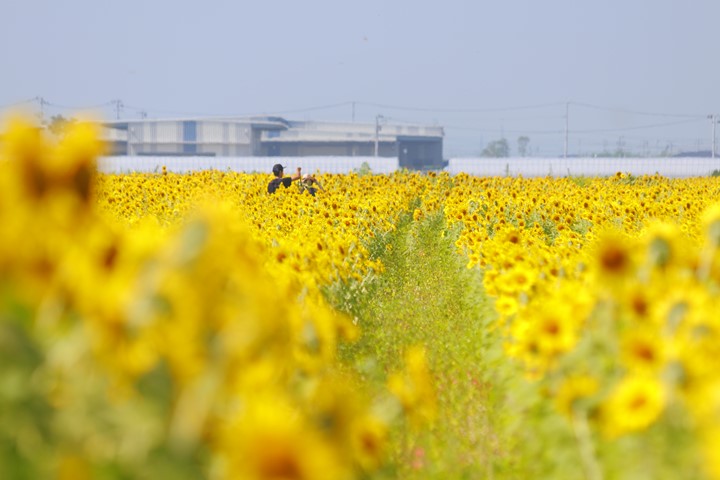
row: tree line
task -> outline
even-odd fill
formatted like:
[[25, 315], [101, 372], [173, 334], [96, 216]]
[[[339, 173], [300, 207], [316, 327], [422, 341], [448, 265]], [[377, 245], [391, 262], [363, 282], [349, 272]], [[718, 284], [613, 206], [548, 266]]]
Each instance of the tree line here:
[[[626, 148], [622, 138], [618, 142], [616, 148], [612, 149], [605, 148], [601, 151], [592, 153], [584, 153], [582, 157], [618, 158], [629, 157], [645, 157], [650, 156], [646, 153], [641, 155]], [[479, 156], [490, 158], [502, 158], [511, 156], [511, 150], [509, 141], [505, 137], [489, 142], [481, 152]], [[517, 145], [517, 156], [522, 157], [533, 156], [530, 147], [530, 138], [527, 136], [521, 136], [516, 139]], [[650, 155], [654, 157], [671, 157], [675, 152], [673, 151], [672, 144], [669, 144], [661, 151], [653, 153]]]

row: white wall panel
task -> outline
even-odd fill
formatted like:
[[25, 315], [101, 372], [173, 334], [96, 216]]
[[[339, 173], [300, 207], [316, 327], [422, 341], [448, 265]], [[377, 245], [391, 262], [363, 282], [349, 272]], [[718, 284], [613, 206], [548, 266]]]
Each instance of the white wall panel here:
[[127, 130], [112, 128], [100, 128], [100, 138], [106, 141], [123, 141], [127, 140], [128, 134]]
[[241, 123], [217, 121], [199, 121], [197, 124], [197, 143], [216, 143], [235, 144], [239, 143], [250, 144], [250, 125]]
[[229, 143], [233, 143], [250, 144], [251, 132], [251, 127], [246, 124], [230, 124], [229, 129], [229, 137], [228, 139]]
[[130, 142], [135, 143], [142, 143], [145, 138], [145, 132], [149, 130], [148, 125], [130, 124], [128, 128], [128, 138]]
[[224, 133], [225, 133], [224, 123], [216, 121], [199, 121], [197, 124], [197, 143], [214, 143], [218, 144], [226, 141]]
[[157, 122], [149, 125], [155, 126], [155, 131], [154, 140], [160, 143], [178, 143], [182, 142], [182, 122], [178, 121], [169, 121], [167, 122]]

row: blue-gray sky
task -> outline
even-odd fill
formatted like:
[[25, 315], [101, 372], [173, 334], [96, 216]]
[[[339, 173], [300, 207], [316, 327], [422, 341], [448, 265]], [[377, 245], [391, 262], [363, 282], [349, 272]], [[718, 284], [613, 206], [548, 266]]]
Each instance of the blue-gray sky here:
[[122, 100], [121, 117], [136, 118], [144, 111], [150, 118], [278, 113], [292, 119], [352, 121], [374, 122], [377, 114], [393, 121], [444, 125], [446, 156], [475, 155], [490, 141], [506, 136], [514, 150], [516, 137], [527, 134], [534, 154], [551, 155], [563, 153], [566, 105], [569, 112], [569, 153], [626, 147], [638, 151], [671, 145], [675, 149], [710, 149], [711, 127], [706, 115], [720, 111], [720, 0], [435, 0], [363, 0], [190, 1], [182, 0], [2, 0], [0, 7], [0, 107], [4, 110], [17, 103], [37, 111], [43, 97], [45, 114], [71, 116], [76, 110], [97, 105], [108, 119], [117, 115], [111, 100]]

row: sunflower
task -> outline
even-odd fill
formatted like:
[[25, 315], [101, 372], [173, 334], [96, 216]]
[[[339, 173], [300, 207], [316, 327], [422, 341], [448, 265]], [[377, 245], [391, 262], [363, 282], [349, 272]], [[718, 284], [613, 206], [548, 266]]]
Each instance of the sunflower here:
[[401, 373], [394, 373], [388, 379], [388, 389], [399, 400], [409, 417], [411, 423], [417, 426], [426, 422], [431, 422], [435, 419], [437, 408], [437, 402], [434, 381], [427, 362], [425, 350], [422, 346], [412, 346], [405, 354], [405, 371]]
[[224, 478], [240, 478], [258, 480], [287, 480], [338, 479], [351, 478], [349, 466], [343, 464], [337, 450], [331, 441], [324, 438], [298, 411], [276, 394], [259, 396], [248, 402], [243, 410], [225, 426], [219, 439], [219, 449], [221, 454]]
[[646, 429], [656, 421], [664, 410], [666, 402], [666, 396], [663, 385], [656, 379], [648, 376], [640, 375], [631, 375], [625, 377], [619, 382], [601, 407], [602, 426], [605, 433], [611, 438], [634, 432], [638, 432]]
[[632, 270], [634, 266], [632, 251], [633, 243], [630, 238], [618, 232], [607, 232], [599, 238], [596, 255], [596, 266], [600, 274], [608, 279], [619, 278], [629, 274]]
[[621, 341], [621, 354], [623, 362], [630, 371], [659, 371], [663, 366], [665, 362], [665, 358], [664, 345], [661, 338], [655, 332], [648, 328], [644, 329], [633, 329], [625, 333]]
[[572, 418], [574, 409], [577, 403], [594, 395], [598, 391], [599, 387], [598, 381], [595, 377], [588, 375], [573, 375], [565, 379], [560, 386], [555, 394], [554, 403], [557, 410], [568, 418]]

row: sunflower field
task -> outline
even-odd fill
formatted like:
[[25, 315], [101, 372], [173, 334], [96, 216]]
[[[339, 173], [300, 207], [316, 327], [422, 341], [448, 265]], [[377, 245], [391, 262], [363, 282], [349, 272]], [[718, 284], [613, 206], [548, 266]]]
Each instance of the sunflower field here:
[[6, 479], [591, 479], [720, 479], [720, 177], [678, 179], [620, 174], [607, 178], [486, 178], [430, 172], [319, 174], [324, 190], [313, 196], [294, 186], [267, 195], [268, 175], [219, 171], [100, 174], [95, 165], [104, 148], [93, 123], [77, 123], [58, 139], [28, 121], [15, 117], [0, 135], [0, 478]]

